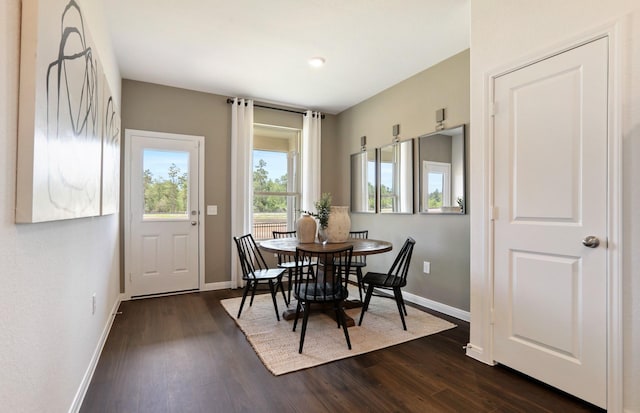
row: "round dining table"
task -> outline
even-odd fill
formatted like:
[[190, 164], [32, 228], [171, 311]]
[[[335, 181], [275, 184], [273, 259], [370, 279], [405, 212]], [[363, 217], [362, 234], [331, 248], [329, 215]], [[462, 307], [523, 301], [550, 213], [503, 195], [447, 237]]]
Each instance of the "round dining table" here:
[[297, 246], [313, 252], [329, 252], [343, 248], [350, 245], [353, 246], [353, 256], [369, 255], [387, 252], [392, 250], [392, 243], [385, 241], [372, 239], [350, 238], [341, 243], [329, 243], [323, 244], [318, 242], [310, 243], [299, 243], [297, 238], [296, 237], [285, 238], [271, 239], [259, 241], [259, 247], [263, 250], [269, 252], [290, 255], [295, 255]]
[[[309, 251], [320, 253], [325, 252], [329, 252], [343, 248], [352, 244], [353, 248], [352, 255], [357, 256], [377, 254], [387, 252], [392, 250], [392, 243], [387, 241], [371, 239], [351, 238], [341, 243], [327, 243], [323, 244], [319, 242], [309, 243], [299, 243], [297, 238], [293, 237], [289, 238], [282, 238], [263, 240], [259, 241], [259, 247], [266, 252], [289, 255], [295, 255], [296, 249], [299, 247]], [[354, 308], [361, 307], [363, 303], [358, 300], [345, 300], [345, 308]], [[295, 309], [286, 309], [283, 314], [284, 320], [291, 320], [295, 318]], [[345, 320], [348, 327], [355, 326], [355, 321], [345, 313]], [[332, 314], [332, 311], [327, 314]]]

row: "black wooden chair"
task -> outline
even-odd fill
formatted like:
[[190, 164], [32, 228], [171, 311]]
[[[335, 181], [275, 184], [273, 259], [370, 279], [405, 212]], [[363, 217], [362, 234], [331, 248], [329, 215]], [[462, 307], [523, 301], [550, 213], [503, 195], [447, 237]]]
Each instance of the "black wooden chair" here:
[[[294, 256], [285, 254], [277, 254], [278, 262], [278, 267], [284, 269], [288, 272], [287, 303], [288, 305], [291, 301], [291, 296], [292, 286], [295, 281], [294, 277], [294, 273], [297, 263]], [[282, 238], [296, 237], [296, 230], [291, 231], [272, 231], [273, 239]], [[316, 264], [316, 260], [307, 262], [300, 264], [306, 267], [308, 271], [313, 271], [312, 267]]]
[[267, 283], [273, 302], [276, 314], [277, 320], [280, 321], [279, 313], [276, 299], [276, 295], [278, 288], [280, 289], [286, 304], [288, 304], [282, 283], [282, 276], [285, 270], [280, 268], [272, 269], [268, 267], [256, 243], [251, 234], [247, 234], [240, 237], [233, 237], [238, 249], [238, 254], [243, 274], [243, 279], [246, 283], [237, 317], [240, 318], [241, 313], [248, 293], [251, 289], [251, 297], [249, 305], [252, 305], [257, 287], [261, 283]]
[[[361, 303], [363, 300], [363, 296], [364, 286], [362, 280], [363, 275], [362, 270], [366, 265], [366, 255], [360, 255], [358, 256], [353, 256], [350, 268], [349, 274], [352, 274], [356, 276], [358, 288], [359, 296]], [[368, 237], [368, 230], [364, 230], [360, 231], [349, 231], [350, 238], [367, 239]], [[336, 263], [336, 265], [341, 265], [341, 263]]]
[[[385, 290], [392, 290], [401, 318], [404, 330], [407, 330], [404, 316], [407, 315], [405, 304], [402, 295], [401, 288], [405, 287], [410, 262], [415, 241], [412, 237], [408, 237], [402, 248], [395, 259], [390, 269], [387, 273], [368, 272], [363, 278], [362, 282], [368, 286], [358, 325], [361, 325], [365, 313], [368, 309], [369, 304], [375, 288]], [[383, 298], [388, 296], [379, 295]]]
[[[348, 246], [338, 250], [317, 252], [307, 250], [302, 247], [296, 248], [295, 262], [302, 263], [317, 259], [318, 270], [316, 276], [309, 272], [304, 265], [296, 265], [296, 276], [297, 282], [294, 288], [294, 295], [297, 300], [296, 316], [292, 327], [295, 332], [301, 310], [304, 312], [298, 353], [302, 353], [310, 310], [312, 304], [324, 305], [331, 304], [336, 316], [338, 328], [342, 325], [348, 348], [352, 349], [344, 314], [344, 301], [348, 296], [348, 274], [354, 246]], [[345, 265], [335, 266], [333, 262], [343, 262]]]

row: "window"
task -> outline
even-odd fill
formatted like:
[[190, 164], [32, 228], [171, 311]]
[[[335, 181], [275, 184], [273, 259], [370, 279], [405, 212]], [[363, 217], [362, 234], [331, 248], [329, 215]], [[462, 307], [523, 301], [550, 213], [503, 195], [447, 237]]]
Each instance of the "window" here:
[[427, 161], [423, 161], [423, 166], [424, 182], [426, 182], [426, 194], [424, 194], [423, 205], [427, 205], [428, 210], [438, 210], [444, 207], [449, 207], [451, 198], [450, 195], [450, 186], [451, 164], [447, 163]]
[[144, 220], [189, 220], [188, 212], [189, 208], [188, 202], [189, 168], [189, 152], [152, 149], [144, 149], [143, 154]]
[[299, 175], [299, 164], [300, 130], [275, 126], [259, 124], [254, 124], [253, 171], [253, 226], [252, 233], [255, 239], [263, 239], [272, 238], [272, 231], [282, 231], [293, 230], [300, 206]]

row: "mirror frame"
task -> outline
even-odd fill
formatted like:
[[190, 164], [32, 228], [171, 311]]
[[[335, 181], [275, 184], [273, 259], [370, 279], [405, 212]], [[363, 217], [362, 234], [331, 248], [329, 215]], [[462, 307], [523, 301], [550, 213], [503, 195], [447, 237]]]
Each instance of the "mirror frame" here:
[[[414, 143], [414, 139], [407, 139], [409, 140], [400, 141], [387, 145], [381, 147], [377, 149], [378, 153], [377, 157], [378, 173], [378, 209], [381, 214], [414, 214]], [[398, 169], [406, 168], [404, 172], [404, 175], [408, 181], [403, 184], [407, 189], [406, 200], [406, 209], [398, 211], [394, 210], [388, 211], [383, 210], [382, 195], [382, 180], [383, 182], [382, 167], [383, 162], [382, 155], [383, 151], [390, 148], [394, 151], [394, 156], [398, 156], [395, 153], [400, 147], [407, 147], [410, 152], [406, 157], [406, 165], [400, 164]]]
[[[466, 136], [466, 126], [463, 124], [457, 126], [422, 135], [417, 138], [418, 142], [418, 153], [417, 157], [418, 161], [419, 187], [419, 212], [422, 214], [438, 214], [461, 215], [466, 214]], [[430, 210], [426, 207], [424, 197], [426, 193], [425, 183], [423, 162], [428, 162], [423, 158], [423, 154], [426, 150], [428, 140], [440, 135], [457, 136], [461, 135], [460, 146], [461, 146], [458, 158], [458, 162], [462, 170], [457, 175], [459, 179], [458, 186], [463, 187], [457, 190], [450, 188], [452, 186], [456, 187], [450, 183], [449, 191], [452, 191], [452, 200], [453, 202], [454, 191], [462, 195], [457, 197], [459, 206], [453, 205], [443, 206], [438, 210], [434, 209]], [[453, 165], [453, 161], [449, 163], [449, 171]], [[455, 177], [451, 176], [450, 181], [453, 181]], [[445, 168], [447, 164], [442, 164]]]
[[[378, 153], [376, 149], [368, 149], [357, 153], [351, 154], [350, 159], [350, 212], [355, 213], [374, 214], [378, 212], [378, 185], [379, 179], [377, 163], [378, 161]], [[357, 203], [355, 195], [359, 191], [361, 195], [364, 190], [363, 185], [367, 185], [368, 189], [368, 180], [365, 182], [362, 181], [358, 183], [360, 187], [358, 189], [354, 183], [354, 178], [358, 175], [354, 172], [354, 168], [362, 165], [364, 160], [365, 165], [364, 167], [368, 169], [369, 155], [373, 155], [374, 170], [373, 197], [374, 204], [372, 209], [360, 210], [356, 208]], [[367, 206], [369, 203], [369, 199], [367, 196]]]

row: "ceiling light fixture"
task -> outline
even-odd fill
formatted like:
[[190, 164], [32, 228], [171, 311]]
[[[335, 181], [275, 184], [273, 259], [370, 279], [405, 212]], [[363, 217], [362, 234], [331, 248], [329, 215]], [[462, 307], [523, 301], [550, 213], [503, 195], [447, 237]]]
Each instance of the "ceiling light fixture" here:
[[317, 68], [322, 67], [325, 63], [325, 59], [322, 57], [311, 57], [308, 62], [311, 67]]

